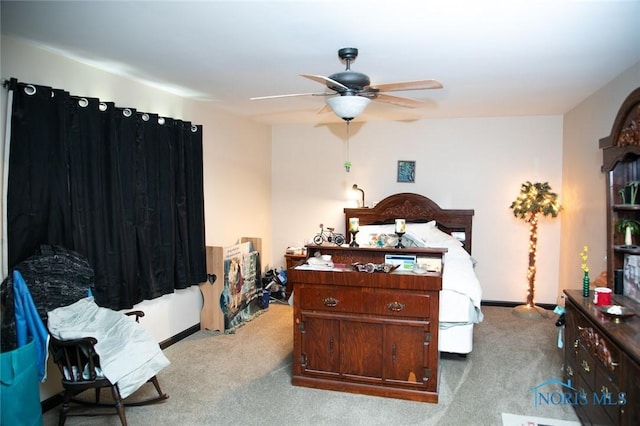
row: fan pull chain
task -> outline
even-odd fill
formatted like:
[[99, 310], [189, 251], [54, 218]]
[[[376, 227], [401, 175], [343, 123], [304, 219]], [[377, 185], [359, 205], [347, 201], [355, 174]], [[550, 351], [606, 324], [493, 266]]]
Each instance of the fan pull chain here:
[[350, 172], [351, 164], [350, 160], [349, 159], [349, 129], [350, 121], [347, 120], [346, 123], [346, 160], [344, 163], [344, 165], [346, 172]]

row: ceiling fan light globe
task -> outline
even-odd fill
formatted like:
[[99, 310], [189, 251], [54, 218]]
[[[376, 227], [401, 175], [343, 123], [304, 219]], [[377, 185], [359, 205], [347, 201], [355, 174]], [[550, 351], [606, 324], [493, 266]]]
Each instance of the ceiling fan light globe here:
[[370, 102], [370, 99], [362, 96], [336, 96], [325, 99], [327, 104], [333, 111], [339, 117], [346, 121], [352, 120], [361, 114]]

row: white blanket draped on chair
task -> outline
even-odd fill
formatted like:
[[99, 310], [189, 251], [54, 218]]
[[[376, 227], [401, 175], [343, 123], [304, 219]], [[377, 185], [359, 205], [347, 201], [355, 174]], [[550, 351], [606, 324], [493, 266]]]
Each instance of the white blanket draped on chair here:
[[100, 358], [100, 366], [106, 378], [112, 383], [117, 383], [122, 397], [125, 398], [130, 395], [170, 363], [161, 350], [157, 342], [149, 332], [132, 318], [111, 309], [99, 307], [91, 296], [70, 305], [52, 310], [48, 314], [48, 328], [52, 336], [60, 340], [66, 340], [87, 337], [95, 337], [98, 342], [95, 348]]

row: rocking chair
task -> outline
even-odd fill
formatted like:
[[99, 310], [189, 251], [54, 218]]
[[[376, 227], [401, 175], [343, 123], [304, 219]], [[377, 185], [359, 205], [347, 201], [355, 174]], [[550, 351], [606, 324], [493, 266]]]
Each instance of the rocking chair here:
[[[169, 396], [162, 392], [156, 376], [148, 380], [153, 384], [158, 394], [157, 397], [138, 402], [125, 402], [121, 397], [117, 382], [113, 384], [100, 373], [99, 358], [95, 351], [96, 339], [92, 337], [63, 341], [50, 337], [49, 350], [54, 361], [62, 375], [62, 385], [64, 389], [63, 401], [59, 419], [59, 426], [63, 426], [70, 411], [72, 402], [97, 407], [115, 407], [121, 422], [123, 426], [127, 425], [125, 406], [145, 405], [166, 400]], [[100, 392], [102, 388], [110, 388], [114, 403], [100, 403]], [[95, 389], [95, 401], [89, 401], [84, 399], [76, 398], [76, 395], [90, 389]], [[135, 315], [137, 323], [139, 318], [144, 316], [144, 312], [140, 311], [127, 312], [126, 315]]]
[[[58, 424], [63, 426], [70, 412], [71, 402], [96, 407], [115, 407], [122, 425], [126, 426], [125, 406], [139, 406], [166, 400], [169, 396], [161, 391], [156, 375], [146, 381], [153, 384], [158, 395], [144, 400], [130, 402], [123, 400], [118, 383], [113, 383], [102, 374], [99, 355], [96, 351], [97, 337], [87, 337], [65, 340], [60, 340], [50, 335], [49, 342], [49, 353], [62, 374], [63, 401]], [[39, 253], [20, 263], [15, 268], [24, 279], [33, 300], [37, 314], [50, 331], [48, 320], [52, 310], [64, 306], [68, 306], [86, 297], [88, 289], [93, 285], [93, 272], [85, 258], [75, 252], [56, 246], [42, 246]], [[101, 388], [110, 388], [113, 401], [103, 402], [99, 401]], [[90, 389], [95, 389], [95, 400], [77, 398], [78, 395]], [[139, 322], [139, 318], [144, 316], [143, 311], [132, 311], [124, 315], [135, 316], [135, 322]], [[14, 303], [6, 303], [10, 308]], [[92, 415], [83, 411], [82, 415]]]

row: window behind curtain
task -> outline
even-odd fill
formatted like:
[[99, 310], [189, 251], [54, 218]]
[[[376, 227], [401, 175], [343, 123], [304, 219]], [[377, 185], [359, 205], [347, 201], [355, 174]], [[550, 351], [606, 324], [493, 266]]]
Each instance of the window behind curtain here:
[[183, 121], [135, 111], [93, 98], [81, 98], [57, 89], [20, 83], [12, 78], [9, 88], [12, 92], [10, 147], [7, 195], [7, 220], [8, 264], [10, 268], [33, 254], [41, 244], [62, 245], [87, 257], [95, 272], [95, 296], [98, 304], [118, 310], [128, 308], [141, 301], [155, 298], [206, 280], [202, 154], [202, 127]]

